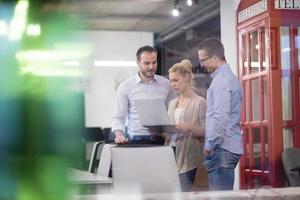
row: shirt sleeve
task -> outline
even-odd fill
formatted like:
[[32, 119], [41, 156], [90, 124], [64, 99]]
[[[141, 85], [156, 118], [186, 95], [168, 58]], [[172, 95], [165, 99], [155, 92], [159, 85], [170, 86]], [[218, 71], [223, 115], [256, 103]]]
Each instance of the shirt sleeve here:
[[209, 117], [206, 128], [207, 128], [206, 133], [205, 145], [205, 149], [209, 150], [210, 151], [214, 149], [215, 147], [220, 145], [223, 141], [225, 135], [227, 124], [229, 120], [230, 104], [230, 100], [231, 96], [230, 91], [228, 87], [226, 87], [226, 84], [221, 85], [220, 83], [213, 88], [211, 97], [212, 97], [211, 101], [212, 105], [212, 113]]
[[112, 117], [112, 131], [118, 130], [122, 130], [125, 134], [125, 128], [126, 118], [128, 111], [128, 98], [126, 90], [126, 88], [121, 84], [118, 89], [116, 93], [116, 95], [114, 107], [114, 111]]

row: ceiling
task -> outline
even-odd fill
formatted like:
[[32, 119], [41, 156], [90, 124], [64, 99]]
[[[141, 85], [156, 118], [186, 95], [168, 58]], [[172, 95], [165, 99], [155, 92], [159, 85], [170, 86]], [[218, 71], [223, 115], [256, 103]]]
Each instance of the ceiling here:
[[78, 19], [79, 18], [86, 29], [93, 30], [105, 30], [128, 31], [146, 31], [165, 34], [166, 36], [170, 32], [178, 31], [178, 29], [189, 29], [192, 22], [194, 24], [207, 21], [212, 14], [214, 15], [219, 14], [219, 0], [197, 0], [197, 3], [190, 7], [186, 5], [186, 0], [179, 0], [179, 6], [182, 10], [181, 16], [177, 17], [172, 16], [171, 12], [174, 7], [174, 0], [65, 0], [61, 1], [53, 0], [48, 0], [41, 8], [41, 12], [45, 13], [57, 11], [62, 11], [66, 14]]

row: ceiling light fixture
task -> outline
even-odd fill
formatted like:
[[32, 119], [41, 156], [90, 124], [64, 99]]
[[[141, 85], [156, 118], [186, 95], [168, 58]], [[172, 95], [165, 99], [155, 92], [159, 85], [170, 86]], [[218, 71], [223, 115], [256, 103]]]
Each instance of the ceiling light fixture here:
[[187, 0], [186, 2], [188, 6], [192, 6], [193, 4], [193, 0]]
[[176, 8], [175, 7], [172, 11], [172, 15], [176, 17], [179, 16], [179, 10]]
[[119, 60], [121, 61], [105, 60], [95, 60], [94, 62], [94, 66], [99, 67], [136, 67], [136, 61], [127, 61]]
[[181, 9], [182, 8], [178, 8], [179, 0], [175, 0], [174, 3], [174, 9], [172, 11], [172, 15], [176, 17], [180, 15]]

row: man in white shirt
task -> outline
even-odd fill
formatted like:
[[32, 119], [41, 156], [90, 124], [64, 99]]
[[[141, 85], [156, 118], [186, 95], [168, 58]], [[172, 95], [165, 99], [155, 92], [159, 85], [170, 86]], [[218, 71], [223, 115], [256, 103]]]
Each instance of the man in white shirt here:
[[[129, 141], [133, 141], [134, 143], [138, 143], [138, 141], [150, 141], [151, 136], [147, 130], [147, 128], [143, 127], [140, 122], [137, 113], [134, 102], [135, 99], [144, 98], [149, 98], [158, 97], [163, 98], [167, 107], [169, 101], [175, 97], [175, 94], [171, 87], [169, 80], [161, 76], [155, 74], [157, 69], [157, 50], [150, 46], [144, 46], [139, 48], [136, 54], [137, 60], [137, 64], [139, 68], [138, 73], [134, 76], [128, 78], [119, 85], [116, 95], [115, 106], [113, 115], [112, 120], [112, 131], [115, 135], [115, 142], [121, 144], [127, 143]], [[127, 124], [127, 135], [125, 130]], [[126, 125], [126, 117], [128, 122]]]

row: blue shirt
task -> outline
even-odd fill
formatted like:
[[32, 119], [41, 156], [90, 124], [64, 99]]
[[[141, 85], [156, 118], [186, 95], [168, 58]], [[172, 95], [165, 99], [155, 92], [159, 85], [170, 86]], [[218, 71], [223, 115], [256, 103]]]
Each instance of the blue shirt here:
[[175, 98], [176, 94], [171, 87], [169, 80], [159, 75], [155, 75], [153, 80], [148, 83], [144, 83], [141, 79], [138, 74], [128, 78], [119, 85], [116, 95], [114, 112], [112, 118], [112, 131], [121, 130], [125, 133], [125, 128], [127, 124], [127, 132], [131, 140], [134, 135], [149, 135], [149, 134], [146, 128], [142, 126], [139, 120], [134, 102], [135, 99], [148, 98], [154, 98], [158, 97], [163, 99], [167, 107], [171, 99]]
[[236, 76], [232, 72], [228, 64], [226, 63], [215, 70], [211, 75], [213, 79], [211, 84], [207, 92], [207, 101], [206, 124], [205, 145], [205, 149], [212, 151], [215, 147], [220, 147], [229, 151], [233, 153], [242, 154], [243, 152], [242, 137], [240, 127], [240, 115], [242, 99], [242, 92], [240, 83]]

